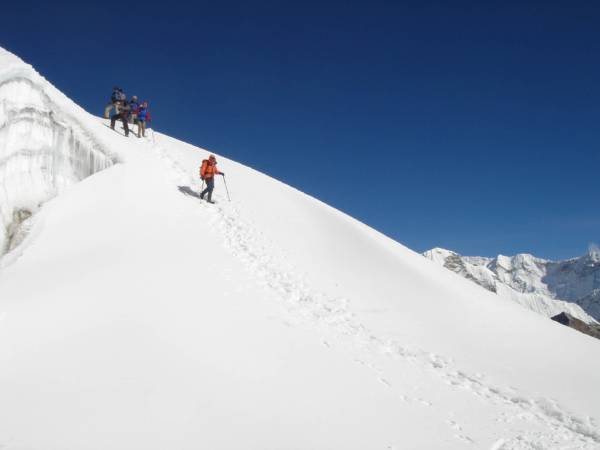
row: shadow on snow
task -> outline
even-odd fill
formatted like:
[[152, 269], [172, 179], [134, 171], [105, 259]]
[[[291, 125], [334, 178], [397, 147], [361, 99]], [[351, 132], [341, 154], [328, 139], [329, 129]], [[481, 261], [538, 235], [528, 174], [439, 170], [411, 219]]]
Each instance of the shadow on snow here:
[[178, 186], [178, 190], [182, 193], [187, 196], [193, 197], [199, 199], [200, 199], [200, 194], [194, 191], [188, 186]]

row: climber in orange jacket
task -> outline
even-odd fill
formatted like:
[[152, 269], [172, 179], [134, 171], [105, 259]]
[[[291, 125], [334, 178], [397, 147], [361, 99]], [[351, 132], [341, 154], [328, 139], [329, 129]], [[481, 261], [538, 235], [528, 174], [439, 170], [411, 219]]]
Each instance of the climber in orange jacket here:
[[200, 169], [200, 177], [206, 182], [207, 186], [205, 190], [199, 195], [202, 200], [208, 192], [207, 201], [210, 203], [214, 203], [211, 198], [214, 187], [214, 175], [225, 175], [225, 173], [218, 170], [216, 166], [217, 163], [214, 155], [210, 155], [208, 160], [203, 160], [202, 165]]

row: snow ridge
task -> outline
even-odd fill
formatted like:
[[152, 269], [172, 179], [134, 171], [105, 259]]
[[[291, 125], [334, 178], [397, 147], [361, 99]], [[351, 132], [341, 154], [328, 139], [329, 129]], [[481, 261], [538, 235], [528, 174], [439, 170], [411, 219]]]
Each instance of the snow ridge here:
[[[223, 246], [241, 261], [254, 278], [261, 280], [265, 290], [269, 294], [278, 319], [290, 326], [308, 330], [318, 335], [323, 345], [352, 354], [355, 362], [371, 369], [382, 384], [389, 388], [401, 401], [420, 404], [437, 410], [436, 405], [424, 399], [407, 394], [399, 388], [406, 382], [400, 374], [415, 370], [442, 383], [451, 390], [466, 390], [489, 404], [508, 408], [511, 412], [498, 418], [498, 422], [521, 420], [555, 429], [556, 433], [551, 435], [541, 432], [505, 440], [494, 448], [503, 449], [521, 448], [532, 449], [556, 445], [562, 441], [578, 441], [583, 445], [577, 448], [595, 448], [600, 442], [600, 435], [591, 417], [567, 412], [551, 398], [528, 395], [480, 374], [461, 370], [458, 363], [451, 358], [403, 345], [377, 335], [355, 320], [349, 307], [349, 298], [340, 298], [310, 289], [303, 276], [293, 265], [287, 262], [285, 252], [276, 257], [271, 239], [254, 225], [254, 221], [243, 205], [227, 201], [222, 196], [214, 206], [200, 200], [198, 207], [202, 209], [212, 227], [222, 236]], [[199, 202], [200, 182], [189, 174], [189, 170], [166, 148], [157, 143], [153, 145], [173, 183], [183, 183], [195, 189], [179, 189], [194, 202]], [[467, 443], [474, 443], [468, 436], [456, 435], [455, 437]], [[460, 425], [452, 421], [449, 426], [461, 430]]]

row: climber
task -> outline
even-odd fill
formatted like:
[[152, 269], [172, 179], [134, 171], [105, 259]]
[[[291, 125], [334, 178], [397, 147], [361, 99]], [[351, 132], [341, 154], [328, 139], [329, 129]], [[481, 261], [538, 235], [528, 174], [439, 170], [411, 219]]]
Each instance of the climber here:
[[135, 113], [137, 118], [138, 132], [138, 138], [145, 135], [146, 121], [151, 122], [150, 114], [147, 108], [147, 103], [143, 103], [140, 108], [139, 107]]
[[130, 112], [131, 106], [130, 108], [130, 103], [126, 99], [125, 94], [121, 93], [120, 98], [120, 105], [119, 112], [111, 117], [111, 127], [114, 131], [115, 125], [115, 121], [121, 118], [124, 126], [125, 135], [127, 138], [129, 133], [128, 120], [128, 116]]
[[208, 193], [207, 201], [210, 203], [214, 203], [211, 198], [214, 187], [214, 174], [225, 176], [225, 172], [219, 172], [216, 166], [217, 163], [214, 155], [210, 155], [209, 160], [203, 160], [202, 165], [200, 169], [200, 175], [202, 179], [206, 182], [207, 188], [200, 194], [200, 198], [203, 199], [204, 195]]
[[130, 108], [131, 113], [129, 116], [129, 122], [130, 124], [134, 124], [136, 123], [137, 113], [138, 108], [139, 110], [139, 105], [137, 102], [137, 96], [133, 95], [130, 104]]
[[114, 87], [114, 91], [112, 95], [111, 96], [110, 103], [106, 106], [105, 111], [104, 118], [107, 119], [109, 118], [109, 115], [112, 108], [115, 108], [115, 114], [118, 114], [118, 107], [120, 102], [122, 91], [122, 90], [117, 87]]

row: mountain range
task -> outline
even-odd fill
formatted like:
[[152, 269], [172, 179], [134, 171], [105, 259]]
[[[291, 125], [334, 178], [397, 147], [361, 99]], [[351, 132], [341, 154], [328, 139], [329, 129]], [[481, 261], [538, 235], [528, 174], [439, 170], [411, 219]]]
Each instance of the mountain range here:
[[587, 323], [596, 323], [600, 318], [600, 252], [590, 252], [578, 258], [557, 262], [541, 259], [528, 254], [519, 254], [513, 257], [499, 256], [495, 258], [477, 257], [464, 257], [455, 252], [438, 248], [423, 252], [423, 256], [494, 293], [518, 303], [528, 309], [547, 317], [552, 317], [564, 312]]

